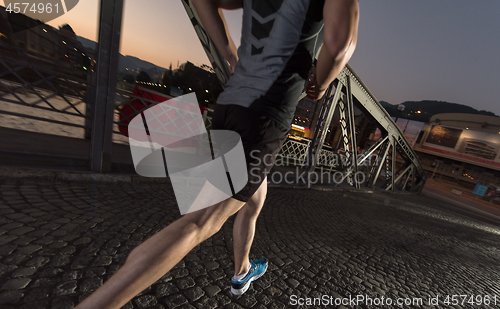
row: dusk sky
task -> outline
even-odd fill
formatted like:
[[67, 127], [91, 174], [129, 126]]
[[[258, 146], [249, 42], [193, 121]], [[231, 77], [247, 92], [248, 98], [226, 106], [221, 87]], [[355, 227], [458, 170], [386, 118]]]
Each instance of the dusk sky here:
[[[350, 64], [377, 99], [396, 104], [406, 101], [437, 100], [463, 104], [500, 114], [500, 20], [498, 16], [500, 9], [500, 0], [438, 0], [401, 1], [393, 0], [360, 0], [361, 12], [358, 45]], [[125, 0], [124, 18], [122, 31], [121, 54], [134, 56], [167, 68], [171, 62], [173, 67], [188, 60], [198, 65], [209, 63], [180, 1], [174, 0]], [[49, 24], [56, 27], [68, 22], [77, 34], [92, 40], [97, 40], [97, 29], [99, 0], [82, 0], [73, 10]], [[234, 41], [239, 45], [242, 10], [225, 12]]]

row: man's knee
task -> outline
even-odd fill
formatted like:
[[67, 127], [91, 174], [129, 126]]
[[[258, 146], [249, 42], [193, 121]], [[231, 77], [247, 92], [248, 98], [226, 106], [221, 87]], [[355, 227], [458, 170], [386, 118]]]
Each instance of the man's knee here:
[[[225, 205], [214, 205], [214, 206], [203, 209], [194, 213], [191, 221], [198, 229], [203, 238], [202, 241], [210, 237], [219, 231], [227, 220], [235, 211], [229, 211], [223, 207], [232, 207]], [[187, 216], [191, 214], [185, 215]]]
[[202, 220], [196, 223], [201, 232], [203, 236], [202, 242], [203, 241], [209, 238], [215, 234], [221, 229], [223, 225], [227, 220], [227, 218], [217, 218], [212, 212], [206, 220]]
[[255, 214], [258, 215], [263, 207], [266, 198], [267, 192], [267, 188], [260, 188], [262, 189], [258, 190], [246, 204], [245, 207], [247, 211]]

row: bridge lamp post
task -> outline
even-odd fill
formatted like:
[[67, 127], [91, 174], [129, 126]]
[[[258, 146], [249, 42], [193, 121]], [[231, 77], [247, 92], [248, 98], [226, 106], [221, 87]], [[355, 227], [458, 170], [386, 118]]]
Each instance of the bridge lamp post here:
[[395, 118], [395, 122], [396, 124], [399, 117], [399, 115], [403, 110], [404, 112], [405, 106], [406, 105], [401, 104], [400, 103], [397, 107], [398, 112], [397, 113], [396, 120]]

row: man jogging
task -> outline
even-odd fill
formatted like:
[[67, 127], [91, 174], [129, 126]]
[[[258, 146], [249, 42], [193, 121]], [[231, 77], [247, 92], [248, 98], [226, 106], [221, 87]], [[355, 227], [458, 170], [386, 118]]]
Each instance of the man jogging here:
[[[255, 232], [256, 220], [263, 206], [267, 192], [266, 176], [274, 163], [275, 158], [287, 136], [298, 100], [315, 57], [320, 49], [313, 81], [307, 85], [307, 93], [311, 98], [320, 99], [329, 85], [337, 76], [349, 60], [356, 46], [359, 13], [357, 0], [192, 0], [205, 29], [220, 52], [229, 63], [233, 72], [224, 92], [219, 96], [213, 119], [213, 129], [233, 130], [241, 136], [247, 162], [249, 180], [246, 186], [231, 198], [207, 208], [186, 214], [150, 238], [132, 251], [121, 269], [76, 308], [119, 308], [170, 270], [197, 245], [217, 232], [229, 217], [236, 214], [233, 231], [235, 275], [231, 280], [231, 292], [240, 295], [247, 291], [252, 281], [263, 275], [267, 268], [267, 260], [249, 261], [249, 254]], [[234, 44], [228, 33], [221, 9], [235, 9], [243, 7], [243, 21], [241, 45], [237, 52]]]

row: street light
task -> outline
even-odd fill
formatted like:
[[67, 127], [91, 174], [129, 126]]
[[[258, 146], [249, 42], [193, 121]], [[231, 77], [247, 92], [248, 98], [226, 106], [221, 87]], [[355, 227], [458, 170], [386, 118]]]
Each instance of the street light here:
[[405, 107], [405, 105], [401, 104], [400, 103], [397, 107], [398, 113], [397, 111], [397, 115], [395, 121], [396, 123], [399, 117], [400, 112], [404, 111]]

